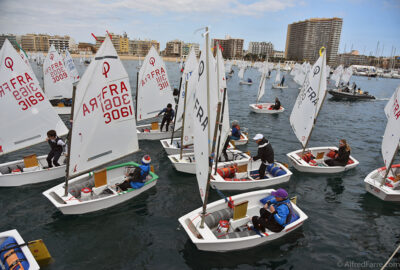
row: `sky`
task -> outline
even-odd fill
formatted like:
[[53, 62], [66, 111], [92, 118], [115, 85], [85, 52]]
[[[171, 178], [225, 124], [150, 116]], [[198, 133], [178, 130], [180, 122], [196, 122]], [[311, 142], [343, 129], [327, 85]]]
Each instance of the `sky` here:
[[391, 56], [392, 48], [396, 48], [396, 54], [400, 56], [400, 0], [78, 0], [0, 0], [0, 9], [2, 13], [0, 20], [0, 34], [10, 33], [19, 35], [29, 33], [45, 33], [53, 35], [69, 35], [77, 42], [95, 42], [91, 34], [104, 35], [106, 30], [119, 34], [127, 33], [130, 39], [154, 39], [160, 42], [161, 49], [164, 49], [167, 41], [178, 39], [187, 42], [196, 42], [202, 44], [201, 31], [195, 31], [205, 26], [210, 27], [210, 38], [224, 38], [226, 34], [236, 38], [243, 38], [245, 42], [244, 47], [247, 51], [249, 41], [261, 41], [272, 42], [276, 50], [284, 50], [288, 24], [312, 18], [326, 18], [337, 17], [344, 18], [339, 48], [339, 53], [353, 49], [367, 55], [376, 55], [379, 40], [378, 55]]

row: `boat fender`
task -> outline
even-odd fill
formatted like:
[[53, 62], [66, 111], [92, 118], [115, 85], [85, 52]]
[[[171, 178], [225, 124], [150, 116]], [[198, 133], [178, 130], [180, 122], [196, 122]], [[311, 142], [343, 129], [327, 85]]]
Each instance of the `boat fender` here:
[[12, 170], [13, 175], [14, 174], [21, 173], [21, 170], [18, 168], [16, 168]]
[[13, 237], [8, 237], [0, 246], [0, 259], [6, 270], [18, 270], [29, 269], [29, 264], [27, 260], [20, 247], [18, 247], [18, 243], [16, 241]]

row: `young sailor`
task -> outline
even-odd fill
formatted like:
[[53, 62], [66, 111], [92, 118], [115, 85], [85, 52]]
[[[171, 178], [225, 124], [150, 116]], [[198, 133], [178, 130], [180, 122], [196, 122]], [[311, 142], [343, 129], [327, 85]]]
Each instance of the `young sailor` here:
[[52, 160], [55, 167], [61, 166], [58, 162], [58, 161], [63, 151], [65, 144], [62, 140], [62, 139], [58, 137], [55, 130], [50, 130], [47, 132], [47, 136], [46, 140], [49, 144], [51, 148], [51, 150], [48, 155], [46, 161], [47, 159], [48, 164], [48, 168], [52, 168], [53, 167], [52, 162]]
[[325, 163], [329, 166], [346, 166], [350, 157], [350, 153], [351, 149], [346, 140], [344, 139], [343, 139], [339, 141], [339, 151], [335, 150], [336, 154], [334, 158], [326, 160]]
[[274, 162], [274, 152], [271, 145], [268, 141], [262, 134], [256, 134], [253, 140], [255, 140], [258, 145], [258, 152], [256, 156], [252, 157], [252, 160], [257, 161], [255, 160], [261, 159], [261, 164], [259, 168], [259, 177], [256, 178], [256, 180], [265, 178], [265, 172], [268, 164], [270, 164]]
[[240, 140], [241, 136], [240, 125], [239, 127], [238, 120], [237, 122], [236, 120], [232, 122], [232, 126], [231, 137], [232, 140]]
[[281, 106], [281, 104], [278, 98], [279, 97], [276, 97], [275, 102], [275, 104], [271, 106], [273, 110], [279, 110]]
[[288, 198], [288, 194], [286, 190], [282, 188], [270, 193], [274, 198], [269, 199], [262, 209], [260, 209], [260, 217], [256, 216], [252, 217], [253, 227], [263, 232], [267, 229], [273, 232], [279, 232], [283, 230], [286, 225], [292, 222], [295, 215], [293, 208], [289, 199]]
[[283, 74], [281, 81], [281, 82], [279, 86], [284, 86], [285, 77]]
[[138, 189], [144, 186], [144, 184], [148, 175], [150, 171], [150, 167], [151, 159], [149, 155], [145, 155], [142, 159], [142, 162], [141, 160], [142, 165], [130, 169], [126, 172], [125, 176], [125, 181], [120, 184], [115, 185], [120, 189], [120, 190], [125, 191], [129, 188]]
[[172, 104], [169, 103], [166, 108], [165, 107], [162, 111], [161, 110], [157, 116], [160, 116], [163, 112], [164, 114], [161, 124], [160, 129], [161, 132], [166, 121], [166, 131], [168, 131], [168, 128], [170, 123], [173, 119], [175, 115], [175, 113], [173, 109], [172, 108]]

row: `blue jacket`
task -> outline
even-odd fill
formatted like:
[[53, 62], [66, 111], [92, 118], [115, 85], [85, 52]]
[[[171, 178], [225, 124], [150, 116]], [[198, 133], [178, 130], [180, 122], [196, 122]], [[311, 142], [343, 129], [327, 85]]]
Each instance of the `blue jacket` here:
[[148, 175], [150, 171], [150, 165], [148, 164], [143, 164], [138, 167], [141, 169], [140, 173], [141, 179], [142, 181], [146, 180], [146, 178]]
[[166, 117], [172, 120], [173, 119], [175, 114], [174, 109], [170, 108], [172, 109], [169, 111], [167, 111], [167, 108], [165, 108], [161, 111], [160, 111], [158, 115], [162, 115], [160, 114], [164, 113], [164, 117]]
[[288, 216], [290, 213], [289, 206], [291, 209], [291, 203], [289, 199], [284, 200], [284, 201], [277, 202], [275, 198], [270, 201], [271, 203], [275, 208], [274, 217], [277, 222], [278, 223], [283, 226], [287, 226], [287, 220], [289, 224], [291, 220], [288, 221]]
[[232, 135], [233, 137], [237, 137], [240, 138], [241, 134], [241, 132], [236, 126], [232, 128]]

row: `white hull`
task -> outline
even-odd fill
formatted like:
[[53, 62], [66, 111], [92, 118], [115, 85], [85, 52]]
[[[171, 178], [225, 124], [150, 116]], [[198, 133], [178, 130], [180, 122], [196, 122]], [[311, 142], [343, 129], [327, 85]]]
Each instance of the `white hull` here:
[[[245, 160], [242, 161], [237, 161], [236, 164], [238, 165], [247, 164], [248, 168], [247, 172], [243, 173], [236, 173], [234, 178], [245, 179], [247, 181], [229, 181], [225, 180], [222, 176], [218, 174], [214, 174], [214, 168], [213, 171], [213, 178], [210, 182], [211, 188], [216, 188], [220, 190], [245, 190], [259, 188], [264, 188], [273, 186], [288, 182], [293, 173], [290, 170], [280, 163], [276, 162], [274, 163], [287, 173], [280, 176], [275, 177], [267, 171], [266, 174], [269, 179], [262, 179], [256, 180], [250, 176], [250, 171], [258, 170], [261, 164], [260, 160], [257, 161]], [[223, 168], [225, 165], [218, 165], [218, 168]]]
[[276, 85], [278, 84], [273, 84], [272, 87], [274, 89], [286, 89], [289, 87], [286, 85], [282, 86]]
[[[173, 140], [171, 144], [171, 139], [165, 139], [159, 141], [168, 155], [173, 155], [180, 154], [181, 148], [181, 138], [173, 138]], [[191, 146], [184, 147], [182, 151], [184, 153], [192, 153], [194, 150], [193, 145], [189, 145]]]
[[74, 178], [69, 181], [69, 191], [66, 197], [64, 195], [65, 191], [64, 186], [65, 188], [64, 182], [42, 193], [43, 195], [53, 203], [53, 205], [65, 215], [76, 214], [84, 214], [97, 211], [111, 207], [124, 202], [137, 196], [147, 190], [156, 185], [158, 177], [155, 174], [151, 173], [152, 178], [148, 180], [144, 186], [139, 189], [131, 189], [126, 192], [117, 192], [114, 186], [115, 184], [123, 182], [124, 176], [124, 171], [126, 166], [138, 165], [132, 162], [108, 167], [107, 170], [107, 186], [100, 187], [98, 188], [103, 188], [109, 192], [103, 196], [95, 196], [93, 192], [89, 200], [80, 200], [80, 197], [76, 197], [70, 192], [75, 192], [75, 189], [81, 190], [80, 189], [88, 186], [93, 189], [94, 184], [93, 173], [88, 173], [78, 177]]
[[240, 81], [239, 84], [242, 85], [251, 85], [254, 83], [252, 82]]
[[[354, 157], [350, 156], [350, 158], [354, 163], [343, 166], [312, 166], [310, 165], [300, 157], [302, 150], [297, 150], [287, 154], [288, 160], [298, 171], [303, 172], [311, 173], [326, 174], [331, 174], [343, 172], [352, 169], [356, 167], [359, 163]], [[317, 153], [324, 152], [324, 158], [316, 161], [319, 163], [324, 164], [323, 161], [329, 159], [326, 155], [331, 150], [338, 150], [337, 147], [332, 146], [330, 147], [320, 147], [306, 148], [306, 152], [310, 151], [315, 156], [317, 156]]]
[[[48, 181], [63, 177], [65, 176], [66, 166], [62, 165], [58, 167], [43, 169], [43, 167], [47, 166], [46, 155], [37, 157], [39, 165], [37, 170], [29, 171], [24, 171], [21, 173], [8, 173], [8, 167], [12, 168], [16, 168], [18, 165], [24, 169], [24, 161], [22, 160], [13, 161], [1, 164], [0, 165], [0, 187], [7, 187], [20, 186], [30, 184], [34, 184]], [[66, 156], [62, 155], [59, 160], [60, 165], [64, 163], [65, 157]]]
[[[137, 130], [138, 140], [158, 140], [170, 138], [172, 137], [172, 132], [171, 125], [170, 125], [168, 133], [167, 131], [160, 131], [159, 129], [155, 130], [151, 130], [151, 124], [145, 124], [147, 125], [143, 125], [137, 126]], [[182, 130], [178, 130], [174, 132], [174, 136], [180, 136]], [[163, 128], [165, 129], [165, 125]]]
[[[387, 201], [392, 201], [399, 202], [400, 200], [400, 190], [398, 189], [394, 189], [385, 185], [381, 185], [381, 183], [386, 171], [385, 168], [381, 168], [375, 170], [368, 174], [364, 180], [366, 191], [379, 198], [382, 200]], [[398, 167], [399, 169], [400, 165], [395, 165], [391, 167], [394, 168]], [[391, 172], [387, 175], [389, 176], [393, 176]]]
[[[10, 237], [14, 238], [18, 245], [22, 245], [22, 244], [26, 243], [16, 229], [15, 229], [3, 232], [0, 233], [0, 244], [1, 244], [9, 237]], [[36, 270], [40, 269], [40, 268], [29, 248], [27, 245], [20, 247], [26, 259], [29, 264], [29, 270]]]
[[65, 107], [67, 106], [63, 107], [54, 106], [52, 107], [56, 110], [57, 114], [62, 115], [67, 115], [71, 114], [71, 107]]
[[[181, 144], [180, 143], [181, 139], [179, 138], [174, 138], [171, 145], [171, 139], [168, 139], [160, 140], [160, 142], [167, 154], [168, 155], [175, 155], [179, 154], [180, 156], [181, 147], [180, 149]], [[186, 147], [185, 146], [182, 152], [184, 154], [188, 153], [192, 153], [194, 152], [194, 148], [193, 145], [190, 145]], [[234, 149], [233, 145], [230, 143], [229, 142], [228, 149]]]
[[[204, 228], [200, 228], [202, 207], [199, 208], [179, 218], [180, 223], [192, 241], [199, 250], [222, 252], [237, 250], [250, 248], [273, 241], [274, 240], [282, 237], [301, 226], [308, 217], [301, 209], [292, 203], [294, 211], [301, 217], [299, 219], [289, 224], [280, 232], [276, 233], [266, 230], [266, 233], [261, 233], [261, 235], [254, 233], [252, 235], [234, 238], [219, 238], [215, 235], [210, 227], [205, 222]], [[259, 216], [259, 209], [263, 206], [259, 200], [271, 194], [274, 189], [267, 189], [265, 190], [255, 191], [236, 195], [231, 197], [236, 204], [248, 200], [248, 208], [246, 217], [243, 220], [244, 224], [251, 221], [252, 216]], [[228, 208], [227, 204], [224, 199], [222, 199], [207, 205], [207, 214]], [[196, 232], [201, 235], [200, 239], [196, 236]], [[188, 223], [192, 223], [193, 227], [189, 228]]]
[[241, 137], [239, 140], [231, 140], [231, 143], [235, 145], [236, 146], [244, 145], [248, 143], [248, 138], [246, 134], [242, 132]]
[[284, 112], [285, 109], [281, 106], [282, 107], [278, 110], [274, 110], [270, 109], [269, 110], [270, 106], [274, 105], [274, 103], [260, 103], [256, 104], [250, 104], [250, 109], [252, 112], [259, 113], [272, 114], [276, 114]]
[[[182, 155], [182, 159], [180, 158], [180, 154], [174, 155], [169, 155], [168, 157], [170, 160], [175, 169], [180, 172], [191, 174], [196, 174], [196, 164], [195, 160], [194, 153], [188, 153]], [[249, 160], [250, 156], [238, 150], [228, 150], [227, 153], [231, 161], [223, 162], [218, 162], [218, 164], [224, 165], [228, 165], [234, 163], [239, 160]]]

